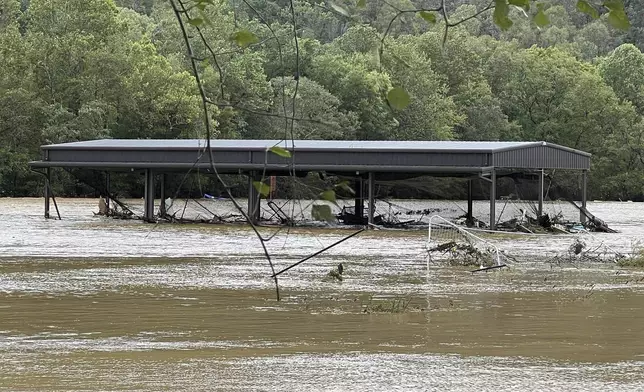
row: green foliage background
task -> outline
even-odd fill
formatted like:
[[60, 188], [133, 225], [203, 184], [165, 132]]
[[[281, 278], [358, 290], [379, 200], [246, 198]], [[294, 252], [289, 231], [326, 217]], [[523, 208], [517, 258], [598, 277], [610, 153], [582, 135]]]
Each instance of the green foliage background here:
[[[445, 42], [443, 18], [417, 12], [397, 13], [429, 6], [425, 3], [406, 0], [325, 3], [313, 0], [294, 0], [297, 53], [289, 2], [284, 0], [212, 1], [192, 15], [219, 61], [207, 60], [207, 49], [196, 40], [195, 51], [203, 56], [200, 70], [207, 93], [218, 104], [210, 111], [218, 138], [291, 138], [283, 117], [295, 116], [292, 137], [306, 139], [431, 140], [545, 140], [594, 153], [589, 189], [592, 199], [644, 199], [644, 0], [625, 0], [624, 9], [630, 20], [630, 29], [615, 29], [624, 21], [600, 9], [595, 20], [579, 1], [510, 1], [506, 10], [489, 11], [449, 29]], [[195, 138], [205, 136], [200, 100], [175, 16], [167, 0], [0, 0], [0, 196], [39, 195], [38, 176], [28, 170], [27, 161], [39, 158], [39, 145], [99, 138]], [[476, 13], [489, 3], [485, 1], [447, 1], [449, 20], [453, 23]], [[73, 178], [62, 172], [57, 180], [59, 194], [72, 195], [82, 192]], [[394, 105], [386, 99], [400, 93], [401, 88], [409, 97], [409, 105]], [[125, 189], [137, 187], [135, 178], [120, 184]]]

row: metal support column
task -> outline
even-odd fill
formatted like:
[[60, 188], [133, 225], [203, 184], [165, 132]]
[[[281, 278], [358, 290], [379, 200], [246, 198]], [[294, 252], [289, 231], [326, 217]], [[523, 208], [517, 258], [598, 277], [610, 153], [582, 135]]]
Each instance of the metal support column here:
[[372, 172], [368, 172], [368, 201], [369, 205], [368, 214], [368, 224], [374, 224], [375, 202], [375, 174]]
[[105, 200], [107, 211], [109, 211], [110, 210], [111, 184], [110, 172], [105, 172], [105, 189], [106, 191]]
[[51, 194], [50, 187], [51, 175], [51, 171], [50, 167], [45, 169], [46, 173], [45, 184], [44, 188], [45, 208], [44, 215], [46, 219], [50, 219], [50, 200]]
[[469, 179], [467, 185], [467, 210], [466, 223], [468, 227], [473, 226], [474, 222], [473, 217], [473, 180]]
[[150, 169], [145, 169], [145, 178], [144, 201], [144, 220], [147, 222], [154, 222], [154, 207], [155, 189], [154, 172]]
[[256, 172], [252, 171], [248, 173], [248, 206], [247, 213], [251, 223], [255, 224], [259, 220], [260, 212], [260, 195], [259, 193], [253, 184], [254, 181], [259, 181]]
[[581, 209], [580, 216], [580, 220], [583, 224], [584, 223], [588, 220], [587, 219], [586, 215], [582, 212], [585, 212], [587, 207], [587, 170], [583, 170], [582, 173], [582, 180], [581, 199], [582, 197], [581, 204]]
[[355, 182], [355, 194], [354, 213], [355, 219], [357, 224], [362, 224], [364, 217], [364, 200], [363, 179], [358, 177]]
[[167, 208], [165, 200], [166, 200], [165, 191], [166, 174], [164, 172], [160, 177], [160, 202], [159, 215], [162, 216], [166, 215], [166, 208]]
[[491, 179], [490, 188], [490, 222], [489, 226], [491, 230], [495, 230], [496, 220], [495, 206], [496, 200], [496, 173], [495, 169], [492, 169], [490, 179]]
[[541, 169], [539, 175], [539, 183], [538, 187], [539, 191], [538, 198], [538, 216], [542, 216], [543, 214], [543, 207], [544, 185], [544, 169]]

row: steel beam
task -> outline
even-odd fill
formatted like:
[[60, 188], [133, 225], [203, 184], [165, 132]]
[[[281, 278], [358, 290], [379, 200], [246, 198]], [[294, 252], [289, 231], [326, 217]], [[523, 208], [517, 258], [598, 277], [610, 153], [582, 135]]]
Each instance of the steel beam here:
[[248, 207], [247, 211], [248, 217], [252, 223], [257, 223], [259, 219], [260, 215], [260, 194], [252, 182], [262, 180], [257, 177], [256, 171], [252, 171], [248, 173]]
[[491, 179], [490, 186], [490, 222], [489, 226], [491, 230], [495, 230], [496, 220], [495, 206], [496, 202], [496, 171], [493, 169], [491, 172], [490, 181]]
[[44, 214], [45, 218], [48, 219], [50, 218], [50, 204], [51, 192], [50, 188], [51, 178], [51, 169], [47, 167], [45, 174], [45, 179], [44, 194], [45, 202], [44, 209], [45, 207]]
[[582, 182], [581, 197], [582, 195], [581, 206], [582, 212], [580, 212], [580, 220], [583, 224], [584, 223], [588, 220], [586, 216], [583, 212], [585, 212], [587, 207], [587, 170], [583, 170], [582, 173]]
[[538, 216], [542, 216], [543, 214], [543, 208], [544, 186], [544, 169], [540, 169], [539, 176], [539, 182], [538, 189], [539, 187], [538, 202]]
[[166, 208], [167, 208], [165, 200], [166, 199], [165, 192], [166, 175], [164, 172], [160, 177], [160, 202], [159, 215], [162, 216], [166, 215], [167, 212]]
[[375, 204], [375, 174], [372, 172], [368, 172], [368, 201], [369, 205], [368, 212], [368, 224], [374, 224]]
[[147, 222], [154, 222], [154, 207], [155, 189], [154, 172], [150, 169], [145, 169], [145, 178], [144, 201], [144, 220]]
[[109, 171], [108, 171], [106, 172], [105, 173], [105, 185], [106, 193], [105, 199], [107, 211], [109, 211], [110, 207], [111, 189], [111, 175]]

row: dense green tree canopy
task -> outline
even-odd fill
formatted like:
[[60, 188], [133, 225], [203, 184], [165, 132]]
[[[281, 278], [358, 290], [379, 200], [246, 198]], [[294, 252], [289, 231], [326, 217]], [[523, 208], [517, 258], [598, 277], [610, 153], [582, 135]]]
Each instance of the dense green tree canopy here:
[[[641, 0], [590, 2], [573, 0], [540, 2], [495, 0], [491, 10], [487, 1], [453, 0], [444, 5], [407, 0], [389, 2], [286, 0], [266, 1], [184, 0], [186, 27], [194, 49], [197, 68], [210, 104], [209, 114], [215, 136], [231, 138], [283, 138], [413, 140], [547, 140], [594, 153], [591, 186], [593, 197], [629, 198], [644, 197], [644, 41]], [[38, 157], [39, 144], [106, 137], [123, 138], [163, 138], [204, 137], [204, 123], [199, 94], [177, 20], [168, 0], [0, 0], [0, 195], [22, 195], [37, 192], [25, 162]]]

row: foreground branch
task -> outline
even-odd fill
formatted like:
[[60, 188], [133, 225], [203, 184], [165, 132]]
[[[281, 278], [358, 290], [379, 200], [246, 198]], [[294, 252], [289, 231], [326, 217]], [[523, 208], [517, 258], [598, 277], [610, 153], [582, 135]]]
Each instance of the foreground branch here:
[[[193, 71], [198, 87], [201, 98], [206, 131], [206, 147], [208, 154], [210, 168], [224, 188], [227, 194], [237, 210], [240, 212], [246, 221], [251, 227], [259, 240], [266, 258], [272, 271], [275, 287], [277, 300], [280, 301], [280, 294], [278, 281], [273, 264], [264, 239], [248, 215], [234, 198], [225, 182], [217, 170], [214, 163], [214, 158], [211, 146], [211, 129], [210, 116], [208, 108], [208, 100], [197, 66], [193, 49], [184, 23], [182, 17], [182, 10], [185, 9], [182, 0], [170, 0], [174, 12], [181, 30]], [[177, 7], [177, 3], [180, 4], [181, 8]]]

